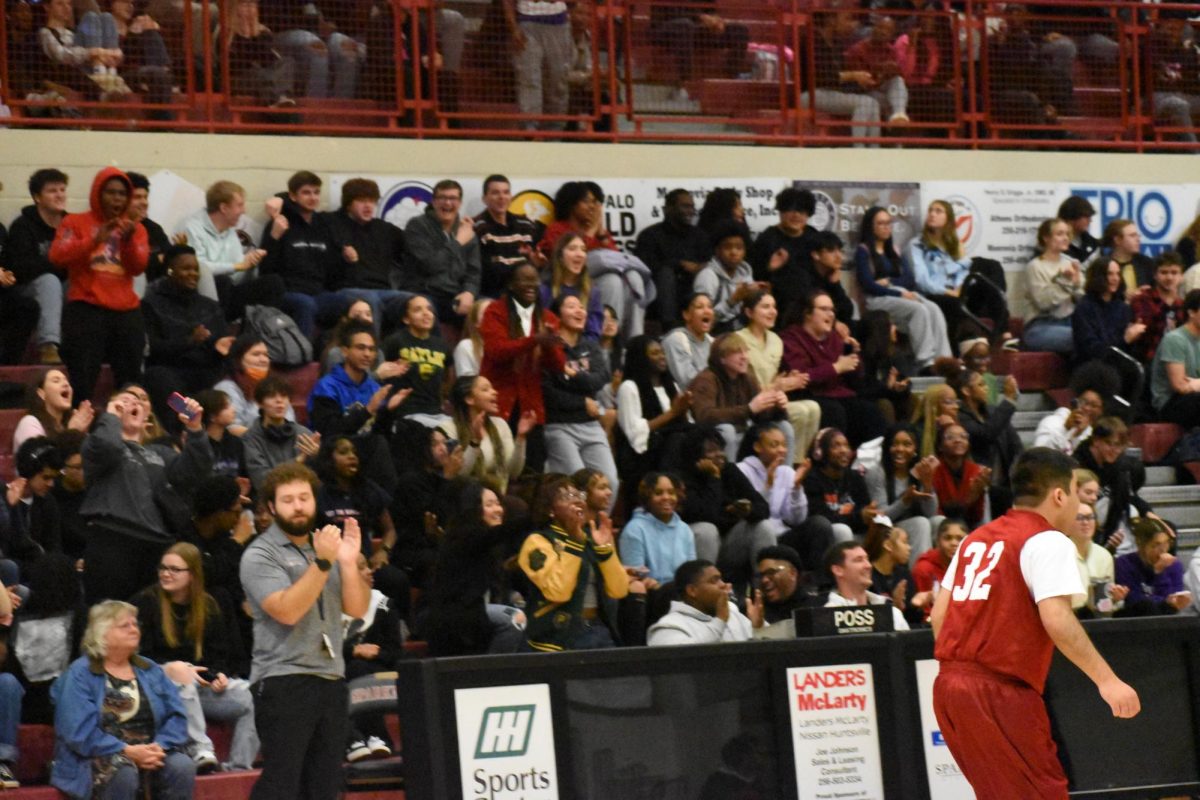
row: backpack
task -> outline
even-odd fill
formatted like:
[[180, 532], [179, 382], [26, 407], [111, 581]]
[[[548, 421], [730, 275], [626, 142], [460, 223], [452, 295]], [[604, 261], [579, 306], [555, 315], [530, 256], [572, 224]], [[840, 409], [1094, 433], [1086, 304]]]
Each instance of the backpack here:
[[243, 332], [259, 336], [266, 343], [272, 364], [279, 366], [299, 366], [312, 361], [312, 344], [289, 316], [280, 310], [269, 306], [251, 305], [246, 307], [243, 319]]

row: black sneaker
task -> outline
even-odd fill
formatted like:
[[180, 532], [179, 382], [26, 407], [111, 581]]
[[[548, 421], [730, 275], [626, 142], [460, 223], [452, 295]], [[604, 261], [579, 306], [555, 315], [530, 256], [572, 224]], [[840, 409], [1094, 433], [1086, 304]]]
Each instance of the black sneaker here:
[[11, 765], [6, 762], [0, 762], [0, 789], [16, 789], [20, 787], [20, 783], [16, 778]]

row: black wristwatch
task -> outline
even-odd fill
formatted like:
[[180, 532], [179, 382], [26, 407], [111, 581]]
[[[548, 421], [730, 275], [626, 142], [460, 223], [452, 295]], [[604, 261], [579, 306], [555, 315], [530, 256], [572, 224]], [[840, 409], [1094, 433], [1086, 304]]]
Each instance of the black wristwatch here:
[[329, 572], [332, 567], [332, 563], [330, 560], [321, 558], [316, 558], [313, 563], [317, 566], [320, 571], [325, 572]]

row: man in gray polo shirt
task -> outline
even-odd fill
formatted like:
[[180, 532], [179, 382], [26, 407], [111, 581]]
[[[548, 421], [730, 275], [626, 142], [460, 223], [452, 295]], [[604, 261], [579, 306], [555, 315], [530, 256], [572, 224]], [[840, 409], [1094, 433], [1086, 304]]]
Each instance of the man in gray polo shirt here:
[[254, 647], [251, 677], [255, 702], [255, 720], [261, 740], [264, 768], [252, 791], [251, 800], [335, 800], [342, 787], [341, 763], [348, 721], [347, 696], [342, 645], [342, 613], [358, 618], [367, 612], [371, 588], [359, 575], [355, 564], [362, 542], [357, 520], [348, 519], [342, 532], [332, 524], [315, 531], [317, 475], [300, 463], [290, 462], [270, 470], [262, 488], [274, 520], [272, 525], [247, 548], [240, 563], [240, 576], [254, 622]]

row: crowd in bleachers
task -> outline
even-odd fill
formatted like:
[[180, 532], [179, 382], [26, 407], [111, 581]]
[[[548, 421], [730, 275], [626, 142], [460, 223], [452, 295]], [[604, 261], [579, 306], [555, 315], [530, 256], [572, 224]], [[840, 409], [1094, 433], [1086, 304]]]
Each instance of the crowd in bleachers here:
[[[274, 505], [281, 480], [315, 473], [315, 526], [351, 526], [363, 534], [357, 569], [373, 583], [368, 620], [347, 619], [344, 655], [351, 678], [393, 666], [406, 641], [423, 641], [432, 656], [704, 642], [790, 635], [790, 611], [801, 606], [892, 602], [898, 628], [925, 625], [933, 594], [962, 536], [1012, 506], [1006, 476], [1024, 448], [1012, 422], [1020, 394], [1016, 379], [990, 373], [991, 357], [1018, 348], [1065, 352], [1072, 361], [1072, 402], [1040, 421], [1035, 444], [1072, 454], [1080, 464], [1079, 567], [1092, 594], [1076, 603], [1082, 615], [1170, 613], [1187, 608], [1200, 571], [1173, 556], [1176, 528], [1139, 495], [1143, 466], [1125, 453], [1132, 421], [1159, 418], [1192, 430], [1200, 416], [1200, 289], [1179, 290], [1200, 274], [1175, 253], [1142, 257], [1133, 222], [1114, 220], [1098, 242], [1086, 233], [1093, 209], [1075, 197], [1041, 227], [1027, 272], [1030, 316], [1009, 326], [996, 264], [963, 257], [952, 206], [936, 199], [914, 240], [898, 248], [886, 210], [868, 209], [849, 281], [842, 240], [812, 227], [813, 193], [788, 187], [777, 194], [778, 224], [752, 237], [736, 191], [718, 188], [697, 203], [686, 190], [666, 194], [663, 221], [643, 231], [631, 253], [618, 250], [602, 219], [603, 188], [590, 180], [564, 183], [547, 227], [508, 210], [509, 180], [497, 174], [483, 181], [484, 210], [475, 220], [461, 215], [464, 187], [450, 179], [436, 184], [430, 206], [401, 229], [375, 215], [380, 190], [368, 179], [346, 181], [336, 210], [322, 210], [322, 179], [302, 170], [262, 206], [267, 220], [258, 243], [240, 230], [247, 192], [226, 179], [208, 187], [206, 204], [169, 233], [146, 218], [148, 181], [109, 167], [94, 176], [87, 209], [66, 213], [67, 175], [48, 167], [30, 176], [31, 203], [0, 238], [0, 316], [7, 363], [40, 363], [11, 442], [16, 475], [0, 487], [0, 623], [6, 636], [0, 651], [0, 778], [10, 785], [16, 720], [57, 724], [63, 742], [93, 723], [135, 749], [55, 761], [57, 785], [92, 779], [120, 788], [132, 767], [154, 770], [165, 786], [191, 769], [219, 766], [204, 721], [233, 720], [235, 734], [226, 769], [249, 769], [257, 751], [250, 669], [260, 592], [241, 555], [263, 532], [296, 524]], [[56, 700], [63, 691], [86, 692], [100, 661], [109, 668], [111, 694], [141, 681], [155, 715], [84, 720]], [[378, 719], [364, 719], [345, 745], [348, 760], [386, 755], [395, 745]], [[1195, 254], [1196, 223], [1178, 248]], [[914, 378], [944, 377], [917, 394]]]
[[[960, 5], [943, 2], [831, 2], [789, 22], [780, 7], [710, 1], [686, 4], [656, 3], [619, 14], [613, 27], [592, 3], [560, 0], [496, 0], [469, 15], [440, 4], [409, 19], [410, 10], [379, 0], [238, 0], [190, 3], [77, 0], [5, 0], [9, 93], [30, 116], [105, 116], [80, 102], [149, 104], [148, 120], [170, 120], [173, 98], [196, 91], [226, 93], [229, 106], [278, 111], [272, 122], [287, 122], [299, 101], [310, 107], [332, 100], [334, 110], [394, 109], [403, 118], [397, 96], [431, 98], [446, 115], [507, 110], [528, 130], [607, 130], [613, 121], [596, 114], [596, 102], [611, 102], [606, 72], [629, 56], [651, 83], [670, 83], [682, 110], [697, 92], [702, 112], [709, 113], [706, 80], [768, 83], [793, 76], [800, 84], [794, 101], [856, 139], [943, 133], [963, 123], [962, 110], [973, 104], [986, 109], [986, 125], [1025, 129], [1018, 135], [1059, 139], [1106, 132], [1087, 120], [1118, 121], [1124, 108], [1161, 126], [1160, 138], [1195, 143], [1193, 116], [1200, 107], [1200, 68], [1188, 10], [1142, 6], [1130, 12], [1091, 5], [1042, 7], [1016, 4], [976, 11], [980, 18], [968, 21]], [[1120, 96], [1131, 79], [1139, 81], [1144, 108], [1130, 108]], [[779, 25], [798, 26], [799, 53], [777, 43], [794, 41]]]

